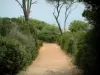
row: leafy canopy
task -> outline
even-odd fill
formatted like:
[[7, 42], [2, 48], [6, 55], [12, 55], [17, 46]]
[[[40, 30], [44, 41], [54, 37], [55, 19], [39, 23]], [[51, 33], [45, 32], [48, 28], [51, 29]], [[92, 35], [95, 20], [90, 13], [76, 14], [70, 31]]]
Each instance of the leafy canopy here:
[[69, 30], [73, 32], [80, 31], [87, 31], [88, 29], [88, 24], [82, 21], [75, 21], [77, 20], [73, 21], [69, 27]]

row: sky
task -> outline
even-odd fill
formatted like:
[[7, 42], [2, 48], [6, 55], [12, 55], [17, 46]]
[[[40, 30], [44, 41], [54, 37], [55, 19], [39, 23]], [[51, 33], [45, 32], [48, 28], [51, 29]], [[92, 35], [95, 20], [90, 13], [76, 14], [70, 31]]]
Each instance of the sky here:
[[[53, 14], [54, 7], [46, 2], [45, 0], [37, 0], [38, 2], [37, 3], [32, 5], [30, 16], [31, 18], [39, 20], [44, 21], [50, 24], [56, 24], [57, 25], [53, 15], [52, 12]], [[14, 0], [0, 0], [0, 17], [19, 17], [23, 15], [23, 12], [21, 8], [18, 3]], [[76, 4], [72, 6], [75, 7], [76, 7], [72, 12], [68, 18], [67, 20], [67, 24], [66, 26], [68, 29], [68, 27], [72, 21], [77, 20], [85, 21], [84, 17], [82, 17], [82, 13], [84, 10], [85, 6], [82, 4]], [[60, 17], [59, 20], [62, 27], [63, 27], [64, 17], [64, 7], [61, 11]], [[22, 0], [18, 0], [20, 1]]]

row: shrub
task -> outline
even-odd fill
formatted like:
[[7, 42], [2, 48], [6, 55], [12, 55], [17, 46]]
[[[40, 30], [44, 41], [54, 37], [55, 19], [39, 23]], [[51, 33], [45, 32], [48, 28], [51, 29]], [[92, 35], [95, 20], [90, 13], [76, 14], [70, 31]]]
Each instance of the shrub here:
[[41, 46], [43, 41], [48, 42], [56, 42], [56, 38], [59, 34], [59, 31], [58, 27], [57, 27], [53, 25], [48, 24], [42, 21], [41, 21], [30, 19], [29, 22], [30, 20], [29, 25], [29, 29], [27, 23], [26, 24], [24, 20], [22, 19], [24, 18], [0, 18], [0, 74], [3, 75], [14, 75], [25, 68], [30, 64], [31, 64], [34, 59], [35, 61], [35, 59], [38, 54], [38, 50], [40, 46]]
[[10, 18], [1, 18], [0, 21], [0, 35], [4, 36], [8, 35], [8, 32], [9, 34], [11, 27], [12, 29], [12, 26]]
[[40, 46], [40, 40], [39, 42], [37, 38], [37, 42], [35, 39], [36, 39], [34, 31], [35, 31], [34, 28], [31, 27], [31, 30], [32, 32], [29, 36], [28, 32], [29, 34], [27, 26], [25, 26], [26, 24], [20, 19], [12, 18], [14, 19], [6, 18], [0, 18], [0, 74], [3, 75], [14, 75], [20, 71], [21, 70], [25, 68], [30, 64], [31, 64], [34, 59], [35, 61], [35, 59], [38, 54], [38, 49]]
[[9, 75], [7, 74], [13, 75], [19, 71], [24, 65], [24, 54], [23, 56], [24, 53], [24, 49], [23, 51], [22, 46], [23, 48], [25, 47], [21, 45], [17, 40], [5, 37], [1, 37], [0, 35], [0, 74], [3, 75]]
[[46, 25], [48, 26], [44, 26], [40, 32], [38, 34], [38, 38], [43, 41], [46, 42], [56, 42], [56, 38], [59, 34], [60, 33], [58, 28], [56, 26], [50, 25]]
[[60, 45], [66, 53], [74, 54], [77, 47], [76, 48], [77, 39], [78, 39], [76, 35], [76, 33], [70, 32], [66, 32], [61, 36], [59, 36], [59, 40], [58, 41]]
[[76, 56], [76, 63], [80, 69], [81, 68], [83, 71], [84, 69], [84, 74], [87, 75], [92, 74], [90, 75], [95, 74], [98, 72], [98, 68], [99, 60], [98, 62], [99, 57], [98, 59], [98, 52], [97, 54], [96, 50], [94, 50], [95, 45], [95, 41], [93, 40], [96, 40], [91, 33], [91, 31], [89, 31], [83, 38], [82, 37], [78, 43], [78, 50], [79, 50]]
[[21, 70], [26, 67], [30, 64], [31, 64], [31, 62], [35, 59], [38, 54], [38, 48], [40, 47], [39, 42], [37, 43], [39, 44], [35, 45], [37, 47], [34, 47], [34, 44], [34, 43], [30, 45], [31, 44], [26, 44], [26, 45], [21, 43], [15, 39], [7, 37], [1, 37], [0, 35], [0, 74], [3, 75], [9, 75], [7, 74], [12, 75], [14, 75]]

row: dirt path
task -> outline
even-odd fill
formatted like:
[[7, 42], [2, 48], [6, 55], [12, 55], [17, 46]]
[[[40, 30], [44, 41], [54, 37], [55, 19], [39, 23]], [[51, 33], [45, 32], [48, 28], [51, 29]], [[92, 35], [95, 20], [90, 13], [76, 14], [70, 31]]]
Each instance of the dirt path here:
[[[45, 42], [41, 48], [40, 48], [38, 57], [36, 59], [33, 63], [29, 66], [24, 75], [72, 75], [73, 72], [76, 72], [74, 69], [75, 69], [75, 66], [72, 64], [71, 59], [68, 55], [65, 54], [57, 44], [46, 43]], [[74, 73], [73, 75], [77, 75], [78, 74]]]

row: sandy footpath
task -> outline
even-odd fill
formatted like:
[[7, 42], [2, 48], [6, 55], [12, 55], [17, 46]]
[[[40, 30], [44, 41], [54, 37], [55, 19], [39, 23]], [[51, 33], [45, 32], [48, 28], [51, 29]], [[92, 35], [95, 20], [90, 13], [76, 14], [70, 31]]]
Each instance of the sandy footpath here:
[[63, 52], [59, 46], [59, 45], [52, 43], [43, 43], [43, 46], [40, 48], [38, 57], [37, 57], [35, 61], [33, 61], [33, 63], [29, 66], [24, 75], [71, 75], [73, 74], [71, 73], [75, 73], [73, 75], [78, 75], [80, 74], [76, 74], [76, 71], [74, 70], [75, 68], [73, 67], [76, 67], [72, 64], [71, 59], [70, 57]]

